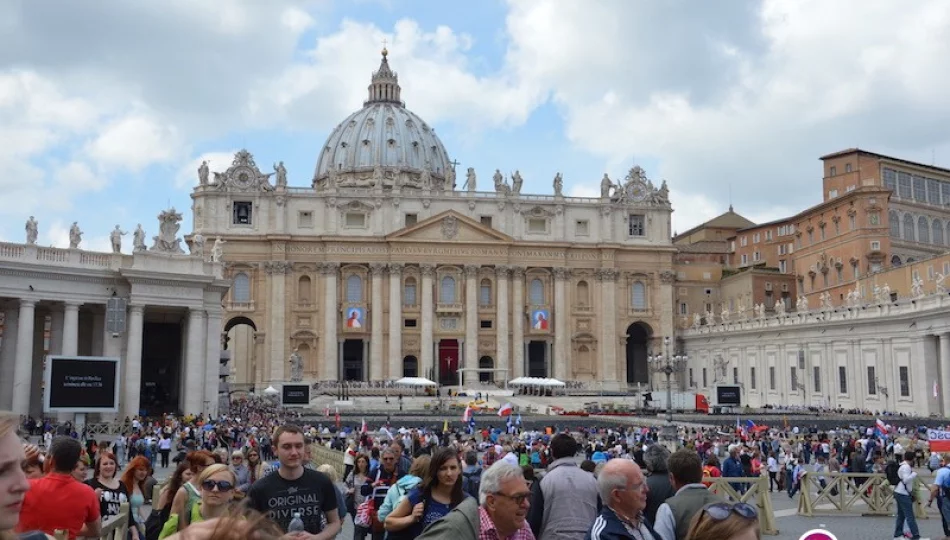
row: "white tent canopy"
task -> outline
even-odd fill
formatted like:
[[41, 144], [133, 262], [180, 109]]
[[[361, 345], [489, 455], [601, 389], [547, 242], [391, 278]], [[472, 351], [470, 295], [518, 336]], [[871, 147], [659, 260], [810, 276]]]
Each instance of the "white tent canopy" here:
[[418, 387], [438, 386], [437, 383], [429, 379], [421, 377], [404, 377], [394, 381], [394, 384], [399, 385]]
[[509, 385], [548, 387], [562, 387], [566, 386], [564, 382], [551, 378], [529, 377], [519, 377], [509, 381]]
[[275, 395], [280, 393], [277, 389], [272, 386], [269, 386], [263, 391], [265, 395], [266, 394], [271, 395]]

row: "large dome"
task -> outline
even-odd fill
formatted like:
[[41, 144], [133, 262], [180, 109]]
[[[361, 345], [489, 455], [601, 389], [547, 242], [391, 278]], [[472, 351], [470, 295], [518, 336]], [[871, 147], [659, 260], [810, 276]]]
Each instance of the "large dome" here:
[[[373, 73], [368, 98], [364, 103], [364, 107], [350, 115], [333, 130], [320, 152], [313, 180], [314, 187], [321, 189], [332, 186], [375, 186], [377, 177], [382, 177], [381, 187], [392, 187], [395, 182], [405, 187], [427, 187], [453, 189], [454, 170], [444, 146], [435, 133], [418, 115], [407, 109], [401, 100], [397, 74], [390, 69], [384, 48], [379, 70]], [[451, 177], [449, 185], [444, 185], [447, 173]]]

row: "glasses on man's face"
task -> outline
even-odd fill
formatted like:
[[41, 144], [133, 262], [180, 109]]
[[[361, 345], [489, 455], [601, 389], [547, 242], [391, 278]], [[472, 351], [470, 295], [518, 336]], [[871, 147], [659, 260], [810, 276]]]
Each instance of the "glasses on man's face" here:
[[735, 504], [725, 503], [715, 503], [707, 506], [703, 509], [703, 513], [708, 514], [714, 521], [722, 521], [728, 518], [733, 512], [744, 518], [752, 520], [757, 519], [757, 509], [753, 506], [746, 503], [740, 502]]
[[494, 495], [503, 497], [511, 500], [517, 505], [522, 505], [525, 501], [529, 499], [531, 493], [523, 493], [512, 495], [500, 492], [496, 492]]
[[394, 460], [394, 458], [390, 457], [386, 457], [388, 458], [383, 458], [382, 461], [387, 462], [395, 461]]
[[219, 492], [228, 492], [232, 490], [234, 486], [231, 482], [227, 481], [223, 481], [205, 480], [201, 485], [204, 490], [208, 491], [212, 491], [216, 486]]

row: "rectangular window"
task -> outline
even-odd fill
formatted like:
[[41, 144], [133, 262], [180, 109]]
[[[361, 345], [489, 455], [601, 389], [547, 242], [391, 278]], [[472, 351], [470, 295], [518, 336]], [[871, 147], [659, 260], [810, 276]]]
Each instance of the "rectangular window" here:
[[480, 328], [483, 329], [491, 329], [493, 321], [491, 320], [480, 320]]
[[753, 262], [758, 262], [760, 259], [760, 253], [759, 251], [755, 251], [754, 253], [753, 251]]
[[826, 239], [825, 227], [823, 226], [821, 227], [820, 228], [820, 240], [823, 241]]
[[867, 373], [868, 395], [877, 395], [877, 381], [875, 369], [875, 366], [867, 366]]
[[934, 179], [927, 179], [927, 195], [928, 203], [936, 205], [940, 205], [940, 182]]
[[543, 218], [528, 218], [528, 232], [536, 234], [543, 234], [547, 232], [547, 219]]
[[411, 282], [406, 282], [404, 286], [403, 304], [407, 306], [412, 306], [416, 305], [416, 287], [415, 280]]
[[575, 223], [575, 234], [578, 236], [589, 236], [589, 220], [577, 220]]
[[813, 366], [813, 370], [814, 390], [815, 393], [821, 393], [820, 374], [820, 366]]
[[746, 265], [748, 264], [748, 255], [744, 253], [742, 254], [741, 255], [741, 265], [745, 266]]
[[733, 384], [739, 384], [739, 368], [734, 366], [733, 371]]
[[628, 236], [637, 236], [637, 237], [645, 235], [645, 215], [631, 214], [628, 220]]
[[942, 203], [945, 205], [950, 205], [950, 183], [946, 182], [941, 182], [941, 191]]
[[897, 174], [895, 170], [887, 168], [883, 168], [883, 181], [884, 187], [890, 189], [895, 192], [897, 191]]
[[759, 233], [755, 233], [753, 236], [752, 243], [755, 244], [759, 243], [760, 239], [760, 235]]
[[910, 173], [900, 172], [897, 173], [898, 187], [898, 196], [901, 198], [905, 198], [910, 199], [912, 192], [912, 179]]
[[491, 228], [492, 226], [492, 216], [480, 216], [480, 222], [483, 226]]
[[776, 376], [775, 367], [770, 365], [769, 370], [770, 390], [775, 392], [776, 388]]
[[798, 375], [797, 366], [790, 366], [790, 384], [792, 392], [798, 392], [799, 390]]
[[828, 194], [828, 197], [831, 198], [836, 198], [838, 195], [838, 190], [834, 189], [836, 190], [830, 190]]
[[839, 393], [844, 394], [848, 394], [847, 374], [847, 370], [846, 366], [838, 366], [839, 388]]
[[345, 228], [365, 228], [366, 224], [366, 214], [359, 212], [349, 212], [345, 214]]
[[753, 367], [750, 367], [750, 389], [752, 390], [756, 390], [756, 369], [753, 365]]
[[711, 273], [709, 272], [703, 272], [703, 280], [711, 280]]
[[253, 206], [251, 202], [245, 201], [238, 201], [233, 203], [233, 224], [242, 225], [248, 225], [252, 224], [252, 212]]
[[417, 327], [417, 319], [405, 319], [404, 326], [407, 328], [413, 328]]
[[846, 163], [845, 168], [845, 172], [848, 173], [852, 172], [852, 167], [851, 163]]
[[856, 227], [856, 216], [854, 215], [849, 215], [849, 230], [854, 230]]
[[303, 228], [313, 228], [313, 215], [311, 211], [299, 211], [298, 214], [298, 227]]
[[840, 234], [840, 226], [839, 221], [834, 221], [833, 224], [834, 224], [835, 234], [836, 236]]
[[837, 283], [843, 283], [844, 280], [843, 275], [843, 267], [837, 267], [836, 270], [837, 279]]
[[772, 241], [772, 234], [771, 230], [767, 230], [765, 234], [765, 237], [767, 242]]
[[694, 387], [695, 385], [695, 381], [694, 377], [693, 368], [689, 368], [689, 383], [690, 387]]
[[913, 183], [914, 199], [920, 202], [926, 202], [926, 193], [925, 180], [922, 176], [913, 175]]
[[787, 273], [787, 265], [786, 260], [779, 260], [779, 271], [782, 273]]
[[910, 397], [909, 378], [909, 368], [906, 366], [899, 366], [900, 389], [900, 393], [901, 397]]
[[836, 166], [831, 166], [830, 169], [830, 176], [836, 176]]
[[484, 307], [485, 306], [492, 306], [492, 294], [490, 282], [486, 281], [481, 284], [479, 288], [479, 305]]
[[703, 385], [702, 383], [703, 388], [707, 387], [708, 380], [707, 379], [707, 368], [703, 367], [705, 368], [702, 368], [702, 377]]
[[814, 239], [813, 230], [809, 230], [808, 233], [808, 239], [809, 243], [814, 243]]
[[736, 246], [736, 244], [734, 240], [732, 241], [730, 241], [730, 250], [731, 252], [735, 252]]
[[416, 225], [418, 221], [418, 215], [415, 213], [405, 213], [405, 227], [410, 227]]
[[680, 303], [679, 305], [679, 309], [680, 315], [687, 315], [688, 313], [688, 304], [684, 303]]
[[873, 251], [880, 251], [881, 249], [881, 245], [880, 241], [871, 241], [870, 244], [870, 249]]

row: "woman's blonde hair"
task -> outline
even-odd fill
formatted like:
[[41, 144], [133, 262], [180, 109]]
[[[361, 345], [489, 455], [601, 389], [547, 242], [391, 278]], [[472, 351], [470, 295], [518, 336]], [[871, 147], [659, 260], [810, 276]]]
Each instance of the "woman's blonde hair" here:
[[761, 532], [758, 519], [745, 518], [734, 512], [730, 512], [728, 517], [720, 521], [716, 521], [704, 511], [700, 511], [692, 519], [687, 536], [691, 540], [720, 540], [724, 538], [730, 538], [741, 533], [750, 528], [754, 528], [756, 532], [756, 538], [761, 540]]
[[423, 479], [428, 475], [429, 466], [431, 461], [431, 456], [424, 454], [414, 457], [409, 470], [409, 474], [416, 476]]
[[237, 482], [235, 474], [228, 466], [221, 464], [213, 464], [202, 471], [199, 475], [196, 482], [199, 486], [206, 480], [217, 473], [226, 472], [231, 476], [232, 484]]
[[318, 466], [316, 470], [326, 475], [331, 481], [335, 483], [339, 481], [339, 476], [336, 470], [332, 465], [328, 464], [323, 464]]
[[16, 433], [19, 427], [19, 416], [9, 411], [0, 410], [0, 438], [10, 432]]

